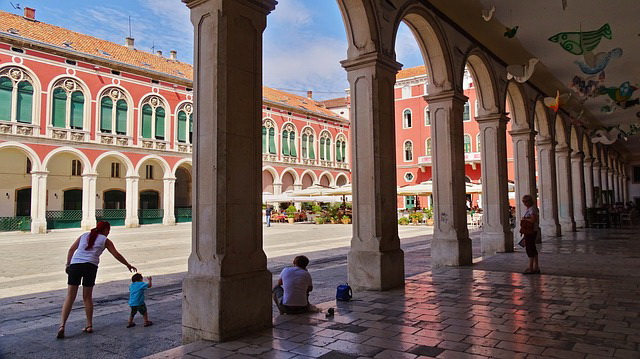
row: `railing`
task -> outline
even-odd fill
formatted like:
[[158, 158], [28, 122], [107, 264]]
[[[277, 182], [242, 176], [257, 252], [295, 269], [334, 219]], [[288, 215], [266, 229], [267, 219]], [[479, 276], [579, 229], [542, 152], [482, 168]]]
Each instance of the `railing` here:
[[169, 143], [168, 141], [152, 139], [145, 138], [141, 138], [140, 141], [141, 147], [147, 149], [169, 150], [170, 148]]
[[192, 208], [190, 207], [188, 208], [175, 208], [175, 213], [176, 221], [177, 223], [186, 222], [191, 222], [192, 220]]
[[192, 153], [192, 144], [190, 144], [178, 142], [176, 148], [178, 152], [188, 153]]
[[27, 216], [19, 216], [17, 217], [0, 217], [0, 231], [29, 231], [31, 224], [31, 217]]
[[164, 209], [139, 209], [138, 212], [139, 224], [145, 224], [162, 223], [164, 214]]
[[125, 224], [126, 213], [126, 209], [97, 209], [95, 214], [96, 218], [96, 221], [107, 221], [113, 226], [120, 226]]
[[89, 132], [82, 130], [61, 128], [55, 127], [49, 127], [50, 137], [54, 139], [67, 140], [75, 141], [80, 142], [84, 142], [89, 140]]
[[47, 229], [77, 228], [81, 227], [82, 214], [82, 210], [59, 210], [57, 211], [46, 211]]
[[32, 136], [37, 135], [39, 126], [38, 125], [16, 122], [0, 121], [0, 133], [5, 134], [15, 134], [19, 135]]
[[123, 146], [130, 146], [132, 138], [128, 136], [124, 135], [113, 134], [107, 133], [98, 133], [99, 138], [99, 142], [102, 144], [114, 145]]

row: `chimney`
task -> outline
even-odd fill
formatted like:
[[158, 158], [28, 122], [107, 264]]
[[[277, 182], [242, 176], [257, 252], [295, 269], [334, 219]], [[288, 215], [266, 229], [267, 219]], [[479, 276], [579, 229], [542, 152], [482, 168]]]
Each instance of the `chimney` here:
[[308, 90], [307, 93], [307, 98], [312, 99], [313, 92], [310, 90]]
[[134, 49], [134, 43], [135, 39], [131, 37], [126, 37], [125, 40], [125, 46], [129, 49]]
[[27, 19], [31, 20], [35, 20], [35, 14], [36, 10], [34, 8], [26, 7], [24, 9], [24, 17]]
[[157, 50], [156, 53], [157, 56], [162, 57], [162, 51], [161, 50]]
[[177, 51], [175, 50], [171, 50], [170, 53], [170, 55], [169, 59], [172, 60], [177, 61]]

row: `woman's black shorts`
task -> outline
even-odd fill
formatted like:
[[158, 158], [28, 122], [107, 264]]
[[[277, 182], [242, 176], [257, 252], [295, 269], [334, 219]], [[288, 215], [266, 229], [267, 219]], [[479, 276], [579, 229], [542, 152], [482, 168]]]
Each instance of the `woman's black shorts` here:
[[75, 263], [67, 267], [66, 272], [68, 275], [68, 285], [74, 285], [78, 286], [82, 283], [83, 287], [94, 287], [98, 268], [99, 267], [91, 263]]

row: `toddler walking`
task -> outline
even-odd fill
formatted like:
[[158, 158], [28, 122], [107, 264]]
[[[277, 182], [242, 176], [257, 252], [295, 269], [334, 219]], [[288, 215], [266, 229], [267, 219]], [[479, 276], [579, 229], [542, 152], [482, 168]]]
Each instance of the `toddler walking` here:
[[136, 313], [139, 312], [142, 314], [144, 321], [144, 327], [151, 326], [153, 323], [149, 320], [144, 298], [144, 291], [148, 288], [152, 288], [152, 276], [147, 277], [148, 283], [143, 282], [143, 276], [139, 273], [137, 273], [132, 276], [132, 282], [130, 285], [130, 296], [128, 304], [131, 308], [131, 311], [127, 327], [130, 328], [136, 325], [133, 321]]

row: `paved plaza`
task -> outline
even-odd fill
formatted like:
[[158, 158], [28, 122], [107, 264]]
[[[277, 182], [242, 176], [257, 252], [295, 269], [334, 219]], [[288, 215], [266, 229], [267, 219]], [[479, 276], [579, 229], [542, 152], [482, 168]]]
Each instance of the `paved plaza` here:
[[[336, 307], [336, 315], [331, 319], [322, 314], [274, 316], [274, 328], [235, 341], [220, 344], [199, 342], [180, 348], [181, 322], [181, 273], [158, 274], [162, 266], [139, 254], [134, 263], [140, 263], [141, 271], [152, 271], [158, 281], [148, 293], [147, 300], [154, 326], [126, 329], [126, 274], [120, 269], [119, 280], [107, 281], [102, 268], [98, 276], [103, 278], [96, 288], [96, 333], [89, 335], [80, 332], [84, 322], [81, 302], [77, 302], [67, 329], [68, 338], [61, 341], [54, 338], [64, 290], [41, 291], [33, 284], [31, 294], [2, 298], [3, 317], [0, 333], [0, 357], [6, 358], [137, 358], [151, 355], [155, 358], [359, 358], [525, 358], [640, 358], [640, 242], [636, 241], [638, 228], [585, 230], [543, 242], [541, 256], [542, 275], [526, 276], [520, 273], [527, 265], [523, 250], [479, 259], [479, 232], [472, 233], [475, 262], [473, 266], [430, 270], [430, 235], [424, 235], [425, 227], [400, 227], [408, 279], [404, 288], [386, 292], [360, 292], [351, 303], [337, 303], [332, 299], [336, 284], [346, 280], [346, 256], [351, 226], [280, 225], [265, 231], [265, 250], [269, 253], [280, 248], [270, 235], [300, 237], [310, 242], [316, 241], [313, 232], [335, 235], [325, 241], [337, 241], [312, 255], [311, 271], [315, 281], [312, 300], [323, 308]], [[136, 237], [142, 230], [128, 239], [126, 232], [114, 231], [114, 239], [125, 254], [151, 250], [151, 244], [135, 248]], [[295, 247], [283, 256], [270, 256], [270, 270], [277, 274], [300, 247]], [[152, 234], [182, 229], [158, 227], [145, 229]], [[50, 236], [24, 236], [27, 241], [44, 240]], [[188, 253], [188, 227], [184, 256]], [[30, 273], [35, 279], [43, 274]], [[0, 243], [3, 251], [9, 246]]]

